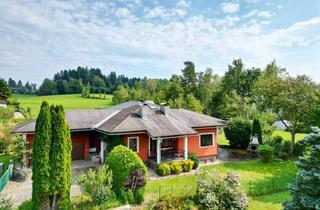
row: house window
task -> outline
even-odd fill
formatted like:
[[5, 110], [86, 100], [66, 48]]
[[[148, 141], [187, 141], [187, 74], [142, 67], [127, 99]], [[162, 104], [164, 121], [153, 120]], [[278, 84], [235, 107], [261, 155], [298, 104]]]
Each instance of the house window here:
[[214, 145], [213, 142], [213, 134], [200, 134], [200, 147], [212, 147]]
[[135, 152], [139, 152], [139, 137], [129, 137], [128, 140], [128, 144], [127, 144], [130, 149]]
[[173, 139], [163, 139], [161, 144], [161, 148], [164, 149], [172, 149], [173, 143]]

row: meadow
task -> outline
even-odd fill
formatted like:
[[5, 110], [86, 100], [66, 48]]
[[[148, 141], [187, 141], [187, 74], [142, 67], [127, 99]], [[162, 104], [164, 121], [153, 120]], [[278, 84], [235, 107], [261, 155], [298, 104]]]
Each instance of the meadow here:
[[17, 99], [20, 103], [20, 106], [25, 109], [30, 108], [32, 116], [37, 116], [39, 112], [42, 101], [46, 101], [51, 104], [61, 104], [66, 110], [71, 109], [86, 109], [105, 108], [111, 106], [112, 106], [112, 95], [105, 95], [105, 100], [102, 96], [103, 99], [89, 98], [84, 98], [79, 94], [56, 95], [48, 96], [25, 95], [19, 94], [14, 94], [13, 97]]

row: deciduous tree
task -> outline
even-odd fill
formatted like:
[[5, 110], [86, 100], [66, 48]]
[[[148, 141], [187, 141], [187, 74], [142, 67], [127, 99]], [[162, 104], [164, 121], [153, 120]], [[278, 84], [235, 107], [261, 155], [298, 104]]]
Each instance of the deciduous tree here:
[[[291, 77], [287, 76], [279, 77], [263, 78], [257, 82], [255, 89], [256, 99], [260, 109], [272, 109], [272, 111], [276, 113], [278, 117], [283, 123], [291, 134], [291, 139], [290, 154], [292, 155], [294, 147], [295, 138], [295, 134], [299, 125], [311, 110], [315, 110], [313, 109], [320, 104], [316, 103], [319, 91], [319, 88], [308, 76], [302, 75], [303, 76]], [[287, 123], [288, 120], [291, 123]]]

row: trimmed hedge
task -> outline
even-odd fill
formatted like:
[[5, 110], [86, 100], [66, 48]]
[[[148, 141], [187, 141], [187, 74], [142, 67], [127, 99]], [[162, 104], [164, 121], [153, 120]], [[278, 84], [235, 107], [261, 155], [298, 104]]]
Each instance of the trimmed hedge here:
[[160, 176], [166, 176], [172, 174], [179, 174], [182, 172], [188, 172], [192, 170], [194, 165], [194, 163], [192, 160], [188, 159], [187, 160], [170, 162], [171, 163], [162, 163], [158, 165], [156, 169], [156, 173]]
[[183, 171], [182, 169], [182, 165], [181, 161], [174, 161], [176, 162], [172, 162], [170, 163], [171, 173], [174, 174], [179, 174]]
[[182, 169], [184, 172], [188, 172], [192, 170], [194, 163], [192, 160], [188, 159], [186, 160], [184, 160], [180, 163], [182, 163]]
[[113, 187], [116, 191], [123, 190], [124, 188], [124, 184], [128, 176], [136, 169], [140, 169], [144, 172], [144, 176], [145, 182], [146, 184], [146, 177], [147, 169], [143, 162], [142, 161], [138, 156], [138, 155], [131, 150], [125, 146], [121, 145], [115, 147], [114, 148], [107, 157], [105, 164], [107, 164], [112, 171], [113, 175]]
[[169, 164], [167, 163], [162, 163], [158, 165], [156, 171], [157, 174], [161, 176], [166, 176], [171, 174], [171, 168]]

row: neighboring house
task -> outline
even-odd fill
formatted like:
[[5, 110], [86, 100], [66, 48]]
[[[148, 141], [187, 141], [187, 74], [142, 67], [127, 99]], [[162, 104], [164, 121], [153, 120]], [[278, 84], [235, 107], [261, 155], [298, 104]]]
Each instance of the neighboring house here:
[[273, 123], [273, 127], [277, 130], [286, 130], [287, 128], [284, 123], [286, 123], [286, 125], [291, 126], [291, 122], [290, 122], [286, 120], [285, 119], [283, 124], [283, 122], [279, 120], [280, 121], [277, 121]]
[[7, 99], [8, 97], [4, 95], [0, 94], [0, 107], [7, 107], [7, 102], [8, 104]]
[[[214, 161], [217, 155], [218, 147], [217, 143], [218, 135], [218, 128], [225, 126], [224, 121], [213, 117], [182, 109], [171, 109], [164, 105], [159, 106], [149, 101], [144, 102], [131, 101], [105, 109], [85, 110], [72, 110], [66, 111], [66, 118], [70, 128], [73, 148], [72, 153], [73, 160], [89, 159], [93, 156], [99, 156], [103, 163], [107, 144], [101, 140], [103, 135], [116, 135], [121, 136], [124, 144], [137, 153], [140, 158], [144, 161], [149, 161], [155, 164], [164, 161], [175, 159], [186, 159], [188, 152], [195, 152], [202, 160]], [[35, 120], [18, 125], [13, 129], [12, 133], [22, 134], [27, 141], [32, 142], [35, 129]]]

